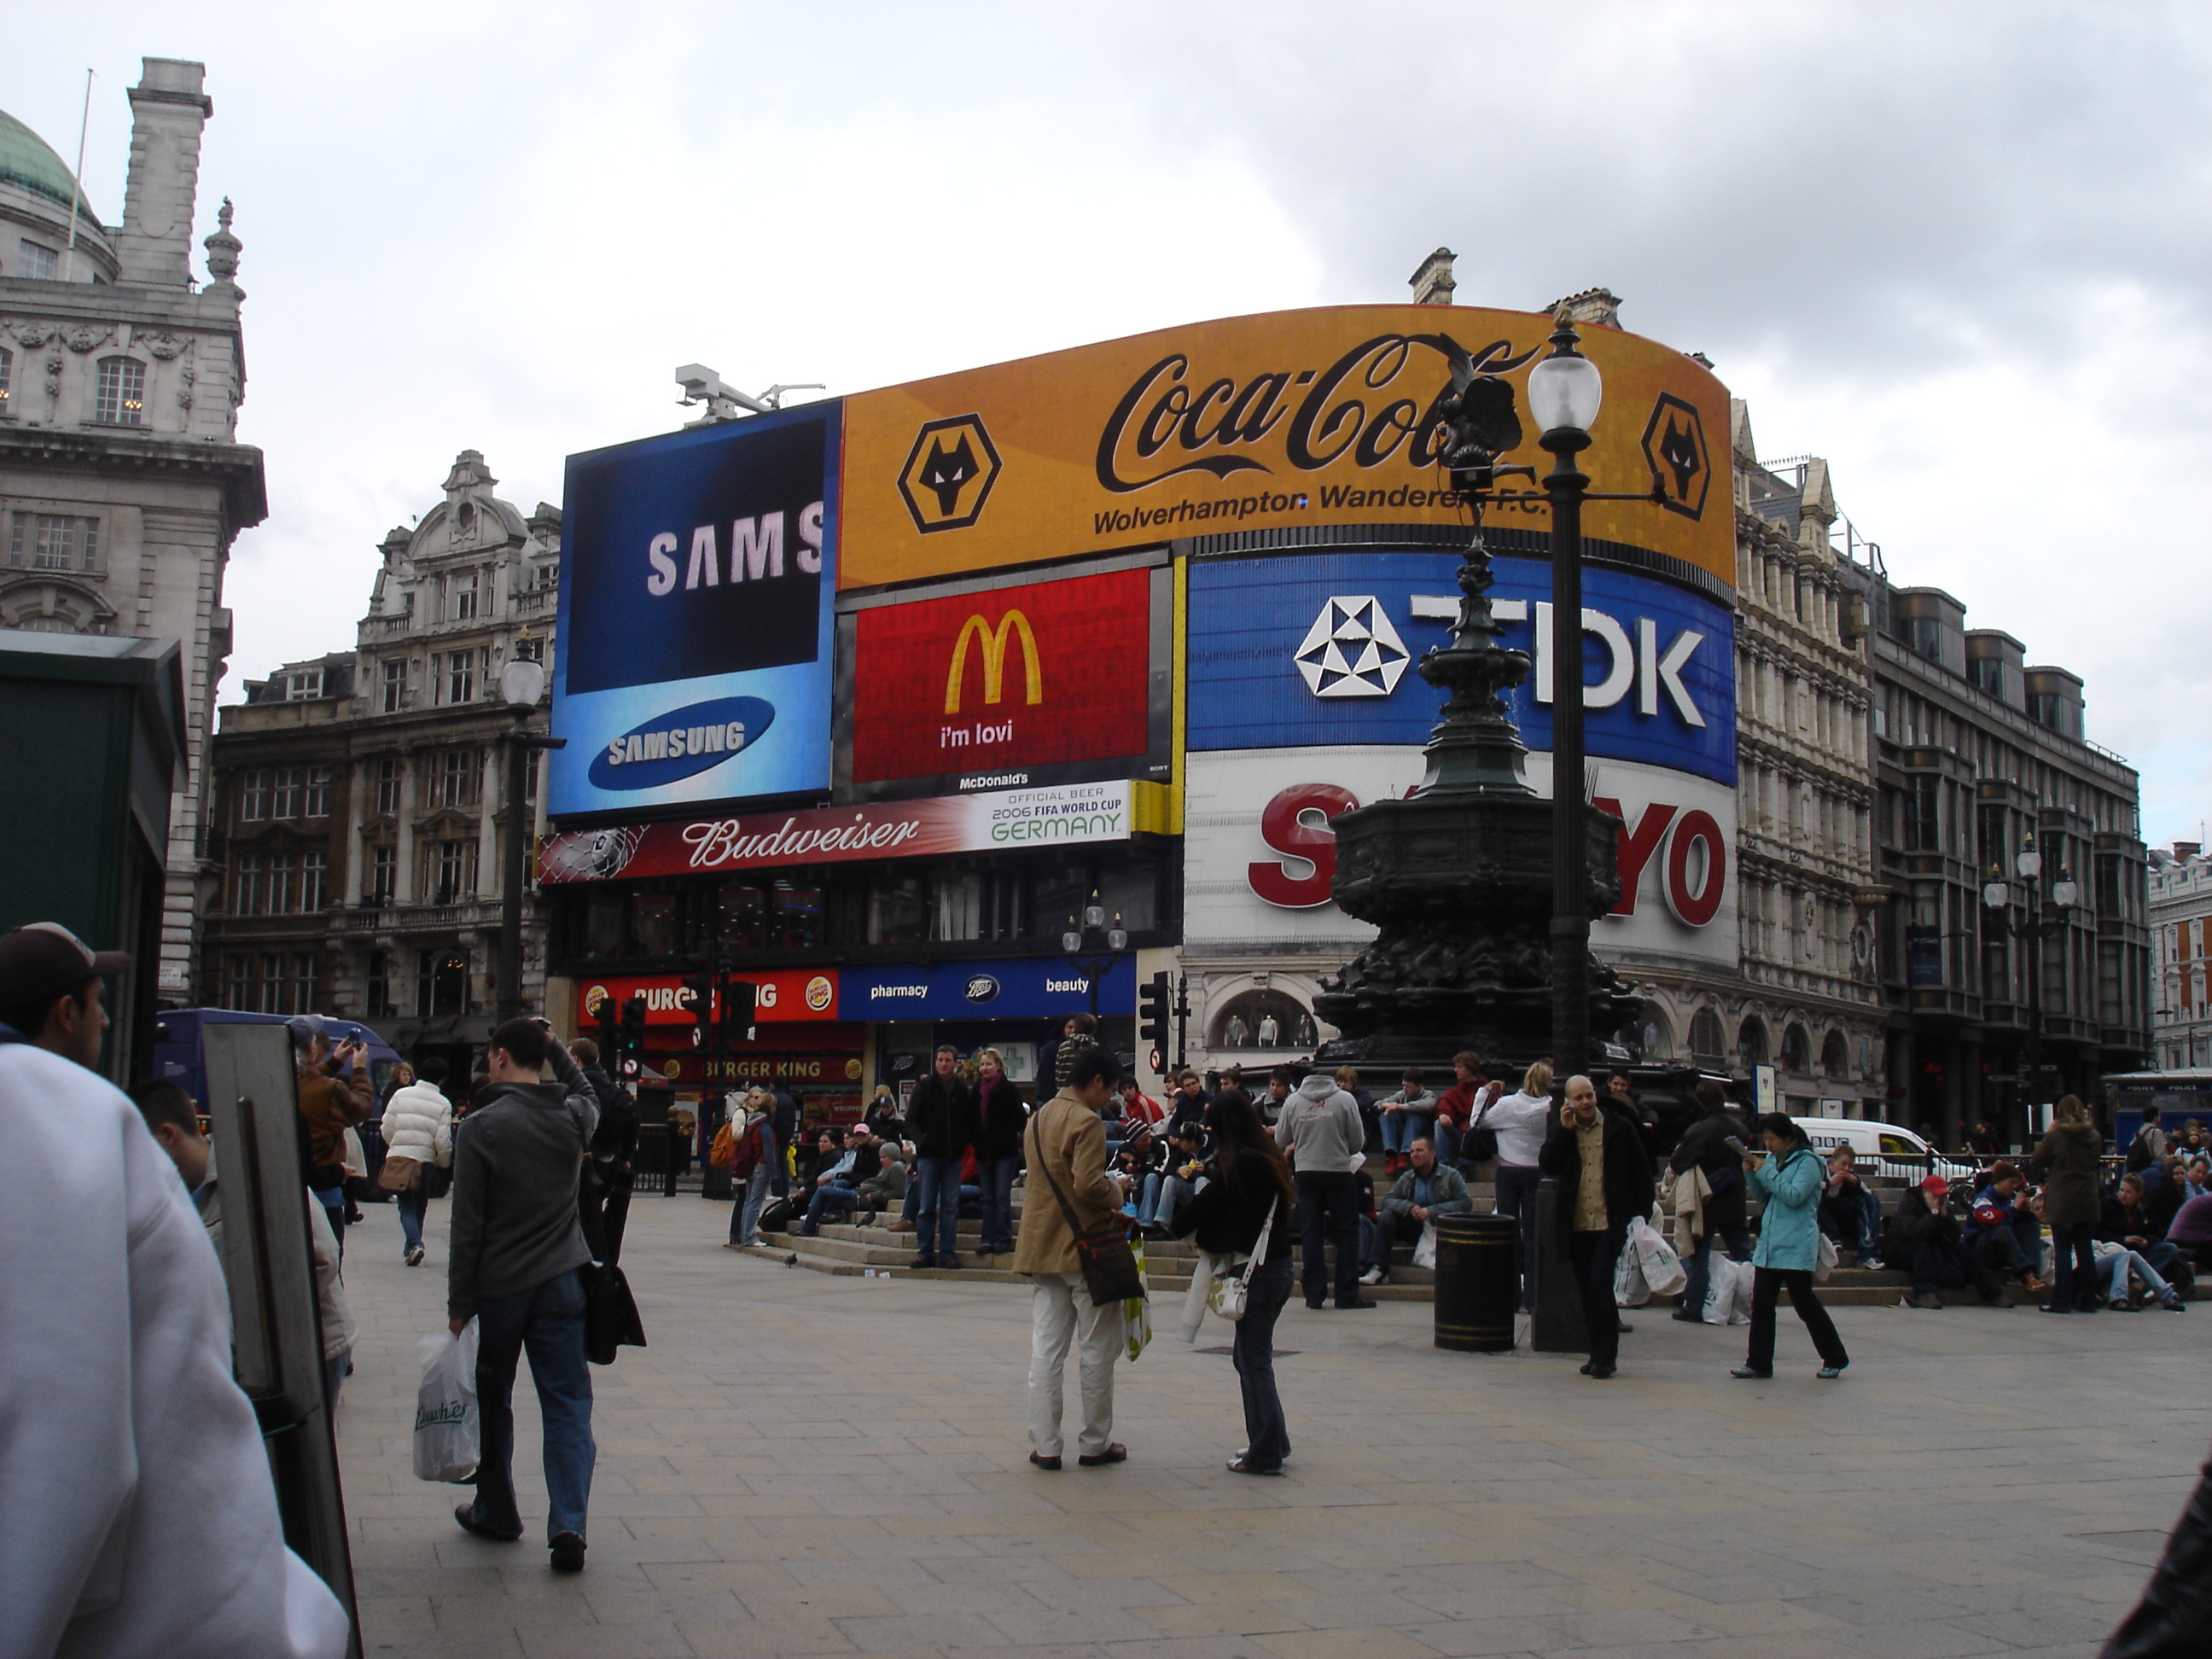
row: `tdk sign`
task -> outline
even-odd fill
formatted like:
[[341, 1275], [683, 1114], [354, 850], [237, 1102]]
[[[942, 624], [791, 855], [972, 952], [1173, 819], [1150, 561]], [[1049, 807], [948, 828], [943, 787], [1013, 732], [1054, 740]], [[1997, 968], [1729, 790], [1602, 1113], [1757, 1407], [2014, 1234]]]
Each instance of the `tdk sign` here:
[[678, 708], [611, 739], [592, 763], [587, 774], [593, 788], [629, 792], [652, 788], [702, 772], [738, 754], [765, 734], [775, 720], [775, 706], [757, 697], [714, 699]]
[[[1447, 645], [1460, 607], [1456, 552], [1406, 551], [1194, 561], [1189, 572], [1188, 742], [1194, 752], [1356, 744], [1419, 745], [1427, 740], [1445, 697], [1409, 669], [1429, 650]], [[1582, 674], [1587, 747], [1591, 757], [1655, 763], [1733, 786], [1735, 776], [1734, 617], [1726, 605], [1672, 582], [1599, 564], [1585, 566]], [[1511, 713], [1531, 750], [1548, 750], [1555, 673], [1550, 647], [1550, 569], [1547, 562], [1497, 556], [1491, 601], [1504, 645], [1532, 656], [1530, 680], [1507, 694]]]

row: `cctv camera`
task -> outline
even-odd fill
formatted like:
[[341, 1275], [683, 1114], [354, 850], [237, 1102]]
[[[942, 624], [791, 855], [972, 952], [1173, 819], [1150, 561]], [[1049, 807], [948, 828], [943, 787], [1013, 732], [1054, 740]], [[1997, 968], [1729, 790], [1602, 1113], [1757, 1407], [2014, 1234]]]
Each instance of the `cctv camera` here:
[[729, 395], [717, 372], [702, 364], [693, 363], [678, 367], [674, 373], [675, 380], [683, 387], [687, 404]]

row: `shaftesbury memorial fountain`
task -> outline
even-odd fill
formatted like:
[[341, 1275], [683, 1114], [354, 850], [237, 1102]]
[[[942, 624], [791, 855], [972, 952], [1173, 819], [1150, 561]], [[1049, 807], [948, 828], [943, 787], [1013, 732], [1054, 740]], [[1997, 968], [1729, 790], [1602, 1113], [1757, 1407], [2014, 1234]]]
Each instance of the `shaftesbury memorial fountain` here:
[[[1444, 465], [1474, 514], [1474, 533], [1456, 579], [1462, 595], [1450, 645], [1430, 651], [1418, 665], [1424, 680], [1450, 695], [1425, 749], [1425, 777], [1407, 798], [1379, 801], [1334, 818], [1337, 858], [1332, 896], [1345, 912], [1378, 926], [1379, 937], [1325, 985], [1316, 1011], [1342, 1034], [1319, 1050], [1316, 1062], [1383, 1071], [1406, 1063], [1446, 1070], [1454, 1052], [1474, 1048], [1496, 1068], [1517, 1068], [1553, 1053], [1553, 806], [1527, 782], [1526, 750], [1502, 694], [1528, 678], [1530, 657], [1502, 646], [1488, 595], [1493, 579], [1480, 518], [1503, 471], [1498, 459], [1522, 441], [1510, 383], [1478, 372], [1462, 351], [1437, 410], [1451, 428]], [[1615, 817], [1586, 805], [1583, 837], [1590, 917], [1604, 915], [1620, 898]], [[1637, 1000], [1610, 967], [1589, 960], [1588, 1035], [1597, 1040], [1614, 1034], [1632, 1015]], [[1577, 667], [1563, 666], [1556, 682], [1569, 694], [1581, 678]]]

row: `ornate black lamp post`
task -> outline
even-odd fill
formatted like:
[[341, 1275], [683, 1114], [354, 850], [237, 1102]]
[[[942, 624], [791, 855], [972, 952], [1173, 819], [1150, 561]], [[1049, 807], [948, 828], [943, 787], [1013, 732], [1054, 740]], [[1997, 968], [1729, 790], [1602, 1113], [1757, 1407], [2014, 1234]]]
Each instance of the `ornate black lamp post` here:
[[2023, 1105], [2039, 1103], [2031, 1097], [2041, 1090], [2043, 1024], [2041, 945], [2044, 940], [2064, 930], [2081, 893], [2069, 870], [2062, 866], [2045, 894], [2043, 885], [2043, 858], [2032, 832], [2014, 860], [2014, 870], [2024, 891], [2018, 917], [2013, 914], [2014, 883], [1994, 864], [1981, 894], [1991, 928], [2028, 942], [2029, 1033], [2022, 1053]]
[[1096, 1018], [1099, 1011], [1099, 983], [1127, 947], [1128, 936], [1119, 912], [1114, 915], [1110, 927], [1098, 895], [1094, 891], [1080, 921], [1072, 915], [1060, 941], [1073, 970], [1087, 982], [1091, 1014]]
[[501, 830], [502, 890], [501, 922], [497, 963], [497, 1018], [502, 1021], [525, 1012], [522, 994], [524, 865], [531, 804], [528, 800], [528, 760], [531, 750], [563, 748], [566, 740], [538, 736], [526, 727], [544, 692], [546, 672], [542, 661], [518, 655], [502, 667], [500, 682], [501, 697], [514, 722], [506, 738], [506, 819]]
[[1553, 817], [1552, 886], [1553, 1049], [1555, 1069], [1562, 1078], [1584, 1070], [1589, 1046], [1588, 975], [1589, 928], [1584, 733], [1583, 730], [1581, 513], [1589, 481], [1577, 464], [1601, 403], [1602, 384], [1595, 365], [1578, 353], [1577, 332], [1563, 317], [1550, 339], [1552, 355], [1532, 367], [1528, 380], [1529, 411], [1541, 430], [1540, 446], [1554, 456], [1555, 465], [1543, 483], [1551, 504]]

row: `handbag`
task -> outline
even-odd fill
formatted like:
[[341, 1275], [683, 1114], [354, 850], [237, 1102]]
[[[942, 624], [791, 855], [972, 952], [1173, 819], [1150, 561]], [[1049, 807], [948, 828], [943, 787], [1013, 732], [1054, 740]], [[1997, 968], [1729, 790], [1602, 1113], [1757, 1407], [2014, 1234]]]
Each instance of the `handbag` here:
[[1030, 1121], [1029, 1168], [1043, 1173], [1067, 1224], [1088, 1293], [1094, 1305], [1101, 1308], [1147, 1295], [1127, 1238], [1126, 1220], [1118, 1212], [1087, 1233], [1082, 1227], [1056, 1177], [1041, 1156], [1041, 1143], [1036, 1133], [1038, 1119]]
[[1269, 1212], [1241, 1274], [1235, 1277], [1218, 1276], [1212, 1281], [1207, 1294], [1208, 1307], [1223, 1319], [1234, 1322], [1242, 1320], [1248, 1309], [1249, 1284], [1259, 1263], [1264, 1259], [1279, 1200], [1279, 1196], [1271, 1200]]
[[1838, 1261], [1839, 1253], [1836, 1241], [1825, 1233], [1819, 1233], [1817, 1239], [1816, 1256], [1813, 1276], [1815, 1280], [1825, 1282], [1830, 1278]]
[[1462, 1161], [1478, 1163], [1495, 1162], [1498, 1156], [1497, 1133], [1484, 1127], [1484, 1121], [1497, 1102], [1494, 1098], [1484, 1105], [1468, 1130], [1461, 1152]]
[[590, 1264], [581, 1270], [585, 1283], [584, 1338], [586, 1359], [601, 1366], [613, 1363], [619, 1346], [647, 1346], [638, 1311], [623, 1270], [617, 1266]]
[[386, 1153], [376, 1184], [384, 1191], [395, 1194], [412, 1191], [423, 1183], [423, 1166], [420, 1161], [408, 1155]]

